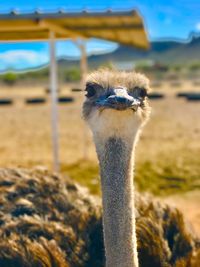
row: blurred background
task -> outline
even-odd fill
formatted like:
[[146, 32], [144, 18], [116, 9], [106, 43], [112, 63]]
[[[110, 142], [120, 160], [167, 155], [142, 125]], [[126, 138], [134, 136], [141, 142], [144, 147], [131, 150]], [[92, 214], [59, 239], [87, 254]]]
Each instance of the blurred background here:
[[[60, 8], [65, 12], [98, 11], [103, 12], [108, 9], [115, 11], [127, 11], [133, 9], [138, 10], [143, 20], [150, 44], [150, 48], [146, 51], [101, 39], [89, 38], [84, 41], [87, 56], [88, 73], [100, 67], [115, 68], [126, 71], [135, 70], [146, 74], [150, 78], [152, 91], [150, 98], [152, 109], [151, 118], [144, 130], [137, 148], [136, 155], [135, 181], [137, 190], [148, 192], [165, 201], [182, 209], [196, 230], [200, 233], [200, 213], [198, 205], [200, 198], [200, 64], [200, 2], [196, 0], [168, 1], [128, 1], [107, 1], [103, 0], [89, 1], [74, 0], [72, 4], [62, 0], [50, 1], [35, 0], [25, 1], [10, 0], [9, 3], [0, 3], [0, 14], [6, 14], [10, 12], [16, 13], [31, 13], [37, 11], [38, 13], [55, 12]], [[49, 42], [8, 43], [0, 43], [0, 120], [1, 124], [0, 139], [0, 167], [12, 167], [17, 166], [28, 168], [39, 166], [47, 166], [51, 171], [53, 165], [51, 133], [51, 120], [50, 113], [51, 105], [49, 81]], [[70, 39], [63, 41], [58, 41], [56, 45], [58, 80], [59, 152], [60, 169], [61, 173], [88, 187], [92, 194], [100, 194], [98, 167], [95, 151], [91, 136], [81, 117], [81, 108], [84, 97], [82, 90], [80, 60], [81, 52], [75, 41]]]

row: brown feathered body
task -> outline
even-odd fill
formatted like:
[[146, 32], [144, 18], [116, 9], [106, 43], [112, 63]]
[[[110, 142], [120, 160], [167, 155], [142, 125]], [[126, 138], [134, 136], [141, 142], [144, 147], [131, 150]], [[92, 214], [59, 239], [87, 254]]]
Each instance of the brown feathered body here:
[[[0, 172], [0, 267], [95, 267], [103, 267], [105, 262], [104, 255], [101, 210], [100, 199], [99, 199], [88, 194], [87, 190], [81, 187], [67, 179], [52, 174], [45, 170], [1, 169]], [[180, 212], [167, 206], [154, 201], [148, 197], [141, 197], [138, 193], [136, 199], [138, 248], [140, 267], [200, 267], [200, 261], [199, 240], [192, 234], [187, 229]]]

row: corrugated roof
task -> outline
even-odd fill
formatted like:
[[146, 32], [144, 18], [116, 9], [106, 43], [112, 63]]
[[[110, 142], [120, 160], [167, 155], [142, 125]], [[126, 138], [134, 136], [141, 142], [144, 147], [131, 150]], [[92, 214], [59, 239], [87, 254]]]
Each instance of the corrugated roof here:
[[17, 41], [40, 40], [47, 40], [49, 37], [49, 31], [51, 30], [55, 32], [55, 36], [59, 39], [74, 38], [88, 38], [93, 37], [112, 41], [145, 49], [148, 48], [148, 41], [142, 18], [135, 10], [120, 12], [109, 10], [102, 12], [88, 12], [86, 9], [81, 12], [67, 12], [61, 9], [57, 12], [45, 13], [38, 9], [31, 13], [20, 13], [16, 10], [12, 10], [10, 13], [4, 14], [0, 14], [0, 41]]

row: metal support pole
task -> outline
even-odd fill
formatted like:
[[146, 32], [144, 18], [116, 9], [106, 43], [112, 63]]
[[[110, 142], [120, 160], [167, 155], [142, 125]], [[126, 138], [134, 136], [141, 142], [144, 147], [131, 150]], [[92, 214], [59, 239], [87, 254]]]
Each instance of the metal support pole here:
[[79, 46], [81, 54], [80, 60], [81, 76], [81, 86], [83, 90], [86, 82], [86, 78], [88, 70], [87, 60], [86, 43], [83, 39], [82, 42], [79, 43]]
[[56, 53], [56, 46], [55, 33], [51, 31], [50, 32], [49, 40], [50, 56], [50, 80], [51, 100], [51, 110], [52, 130], [52, 136], [53, 156], [53, 167], [54, 171], [59, 172], [60, 167], [59, 164], [59, 143], [58, 124], [58, 114], [57, 95], [57, 72]]
[[81, 86], [82, 90], [84, 90], [85, 82], [86, 82], [86, 78], [88, 70], [87, 54], [86, 47], [86, 40], [84, 39], [80, 39], [80, 38], [76, 40], [74, 40], [74, 44], [80, 49], [80, 65], [81, 81]]
[[[81, 80], [81, 89], [84, 90], [86, 82], [86, 78], [88, 69], [87, 60], [86, 43], [86, 41], [82, 39], [80, 39], [74, 43], [79, 47], [80, 51], [80, 62]], [[83, 129], [83, 159], [86, 160], [88, 159], [88, 143], [87, 145], [88, 135], [87, 130], [84, 124]]]

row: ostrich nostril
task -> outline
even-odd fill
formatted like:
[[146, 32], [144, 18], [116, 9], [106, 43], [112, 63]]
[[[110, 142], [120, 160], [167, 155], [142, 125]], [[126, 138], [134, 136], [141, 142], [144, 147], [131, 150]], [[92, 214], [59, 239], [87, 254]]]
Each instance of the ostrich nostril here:
[[127, 99], [124, 97], [117, 96], [116, 99], [117, 102], [123, 104], [127, 102]]
[[113, 103], [112, 104], [116, 103], [117, 105], [117, 103], [120, 104], [126, 104], [127, 102], [127, 98], [120, 96], [109, 96], [108, 99], [109, 103]]

